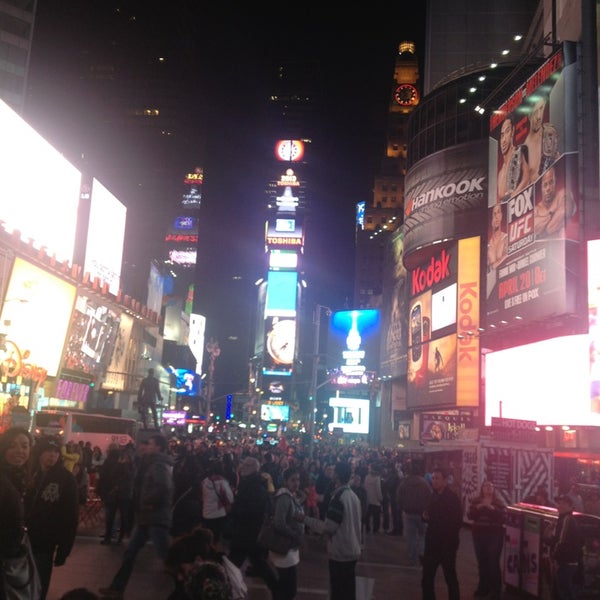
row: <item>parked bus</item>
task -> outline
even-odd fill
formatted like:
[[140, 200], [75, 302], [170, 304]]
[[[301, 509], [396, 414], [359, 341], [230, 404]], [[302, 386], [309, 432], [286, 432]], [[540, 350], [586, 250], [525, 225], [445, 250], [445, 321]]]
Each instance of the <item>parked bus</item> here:
[[90, 442], [92, 446], [99, 446], [105, 453], [110, 444], [124, 445], [135, 442], [137, 438], [138, 424], [134, 419], [73, 411], [49, 409], [35, 412], [33, 422], [32, 431], [35, 436], [53, 435], [60, 436], [65, 443], [69, 441], [80, 442]]

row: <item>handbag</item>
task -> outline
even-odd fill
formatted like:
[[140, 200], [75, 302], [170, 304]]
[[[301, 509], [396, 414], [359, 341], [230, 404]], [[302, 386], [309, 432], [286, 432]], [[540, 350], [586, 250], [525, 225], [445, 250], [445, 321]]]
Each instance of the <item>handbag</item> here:
[[222, 564], [230, 584], [232, 595], [232, 600], [247, 600], [248, 596], [248, 588], [243, 575], [241, 569], [234, 564], [226, 555], [223, 555], [222, 560]]
[[21, 551], [18, 557], [3, 558], [1, 562], [1, 580], [2, 588], [5, 600], [39, 600], [42, 591], [39, 577], [28, 536], [25, 531], [21, 545]]
[[273, 522], [271, 517], [267, 517], [262, 525], [258, 535], [257, 541], [260, 546], [277, 554], [285, 555], [292, 548], [293, 542], [291, 538], [278, 532], [274, 527]]
[[212, 486], [218, 498], [219, 502], [224, 509], [227, 514], [231, 513], [232, 509], [232, 504], [227, 497], [225, 490], [218, 490], [215, 484], [214, 480], [211, 479]]

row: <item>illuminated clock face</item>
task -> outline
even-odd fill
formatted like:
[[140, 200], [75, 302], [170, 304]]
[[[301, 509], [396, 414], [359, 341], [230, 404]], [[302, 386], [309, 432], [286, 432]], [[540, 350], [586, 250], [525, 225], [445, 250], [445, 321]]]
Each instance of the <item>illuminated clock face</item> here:
[[296, 324], [294, 320], [287, 319], [281, 320], [274, 324], [272, 330], [268, 333], [266, 344], [267, 350], [272, 359], [277, 363], [286, 365], [290, 365], [293, 363], [295, 347], [296, 328]]
[[304, 143], [300, 140], [281, 140], [276, 144], [275, 151], [276, 156], [280, 160], [294, 162], [302, 159], [304, 152]]
[[417, 104], [419, 100], [419, 95], [417, 89], [413, 86], [409, 84], [402, 84], [395, 89], [394, 95], [394, 99], [399, 105], [406, 106], [412, 106]]

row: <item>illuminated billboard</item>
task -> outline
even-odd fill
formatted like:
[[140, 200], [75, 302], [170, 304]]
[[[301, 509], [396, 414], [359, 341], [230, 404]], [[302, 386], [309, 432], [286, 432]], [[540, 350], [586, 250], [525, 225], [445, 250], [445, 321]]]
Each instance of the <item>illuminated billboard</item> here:
[[4, 102], [0, 98], [0, 129], [2, 136], [0, 147], [0, 163], [2, 170], [0, 181], [0, 221], [8, 232], [18, 230], [23, 241], [33, 240], [35, 248], [45, 248], [50, 256], [55, 255], [59, 262], [66, 261], [72, 264], [74, 250], [81, 183], [81, 173]]
[[[102, 284], [107, 284], [109, 292], [116, 297], [121, 287], [120, 283], [127, 209], [110, 191], [94, 178], [92, 187], [90, 211], [85, 258], [84, 271], [90, 274], [91, 281], [98, 278]], [[110, 243], [106, 243], [108, 232], [110, 232]]]
[[[103, 375], [107, 368], [113, 353], [114, 344], [120, 331], [119, 324], [119, 315], [96, 299], [83, 295], [78, 294], [71, 321], [71, 325], [63, 358], [62, 369], [90, 375]], [[118, 351], [125, 351], [122, 347]]]
[[284, 405], [261, 404], [261, 420], [269, 422], [270, 421], [289, 421], [290, 415], [290, 405]]
[[130, 347], [134, 318], [126, 313], [121, 313], [119, 319], [119, 323], [111, 358], [105, 377], [103, 384], [103, 388], [119, 391], [126, 389], [127, 372], [127, 363], [130, 357]]
[[332, 363], [342, 376], [355, 378], [357, 383], [368, 383], [362, 377], [368, 372], [373, 372], [377, 369], [379, 360], [380, 330], [381, 321], [379, 309], [360, 309], [356, 310], [335, 312], [331, 317], [329, 323], [328, 354]]
[[483, 235], [488, 193], [488, 142], [484, 139], [462, 144], [433, 153], [415, 164], [406, 174], [404, 220], [404, 264], [409, 268], [423, 259], [421, 249], [446, 240], [455, 240], [479, 234]]
[[265, 330], [266, 332], [264, 346], [265, 350], [263, 364], [263, 375], [288, 376], [292, 374], [296, 348], [296, 319], [273, 317], [268, 317], [265, 321]]
[[9, 324], [7, 338], [13, 342], [20, 348], [28, 351], [27, 363], [46, 369], [48, 376], [57, 376], [77, 288], [17, 257], [14, 262], [2, 309], [0, 322]]
[[369, 434], [369, 425], [370, 401], [365, 399], [345, 398], [329, 398], [329, 405], [331, 412], [332, 421], [328, 423], [328, 427], [329, 431], [341, 428], [344, 433]]
[[409, 272], [407, 404], [409, 408], [432, 406], [477, 406], [479, 402], [479, 328], [480, 286], [479, 265], [480, 237], [474, 237], [461, 240], [454, 244], [439, 248], [428, 260]]
[[198, 374], [187, 369], [178, 368], [173, 370], [172, 373], [174, 377], [174, 385], [177, 395], [186, 396], [195, 396], [199, 395], [199, 384], [200, 380]]
[[168, 243], [185, 244], [196, 244], [198, 240], [198, 218], [188, 215], [177, 215], [172, 219], [165, 235], [164, 241]]
[[267, 278], [267, 291], [265, 311], [265, 316], [281, 316], [292, 317], [296, 316], [298, 274], [294, 271], [269, 271]]
[[383, 270], [383, 289], [390, 292], [383, 295], [381, 311], [382, 323], [381, 329], [380, 376], [399, 377], [406, 373], [407, 359], [408, 330], [406, 326], [406, 318], [408, 302], [408, 288], [407, 271], [403, 261], [403, 233], [401, 229], [392, 234], [390, 241], [385, 247]]
[[548, 318], [577, 313], [579, 289], [583, 289], [579, 257], [582, 251], [580, 244], [581, 215], [578, 188], [577, 121], [577, 60], [574, 44], [567, 44], [550, 57], [505, 103], [492, 113], [490, 124], [489, 156], [488, 231], [485, 328], [519, 324], [519, 327]]
[[199, 209], [201, 205], [203, 179], [204, 175], [202, 167], [195, 167], [194, 171], [186, 174], [184, 178], [184, 192], [181, 199], [181, 205], [186, 208], [191, 209]]

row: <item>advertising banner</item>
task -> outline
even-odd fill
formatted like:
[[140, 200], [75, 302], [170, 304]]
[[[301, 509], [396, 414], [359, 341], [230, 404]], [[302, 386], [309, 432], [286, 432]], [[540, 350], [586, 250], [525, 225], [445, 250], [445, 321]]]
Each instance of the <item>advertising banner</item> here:
[[126, 313], [121, 314], [111, 359], [103, 386], [106, 389], [110, 389], [122, 391], [126, 388], [126, 383], [128, 370], [127, 368], [128, 358], [134, 319]]
[[21, 355], [4, 359], [20, 363], [24, 360], [37, 369], [44, 369], [49, 377], [57, 376], [76, 292], [76, 287], [17, 257], [14, 263], [2, 309], [0, 322], [9, 324], [7, 332], [7, 339], [15, 343], [16, 347], [27, 351], [27, 357]]
[[520, 325], [553, 316], [577, 312], [576, 293], [579, 270], [576, 266], [580, 235], [581, 215], [578, 190], [578, 162], [576, 136], [576, 120], [577, 66], [573, 47], [568, 44], [548, 59], [491, 117], [490, 128], [487, 271], [486, 292], [486, 328], [513, 323], [518, 319]]
[[421, 253], [416, 251], [443, 240], [457, 239], [484, 233], [484, 225], [488, 183], [487, 144], [485, 140], [478, 140], [439, 151], [423, 159], [410, 169], [406, 177], [406, 194], [404, 224], [404, 261], [408, 268], [414, 268], [414, 262], [421, 260]]
[[295, 355], [296, 343], [296, 320], [288, 318], [268, 317], [265, 321], [265, 329], [266, 333], [264, 346], [265, 350], [263, 364], [263, 375], [288, 376], [292, 374]]
[[409, 272], [409, 300], [407, 394], [407, 404], [409, 408], [432, 406], [477, 406], [479, 402], [479, 324], [480, 284], [479, 271], [480, 241], [478, 237], [461, 240], [455, 244], [442, 247], [427, 261]]
[[408, 299], [407, 272], [403, 262], [403, 232], [399, 230], [393, 234], [385, 250], [383, 273], [383, 289], [392, 292], [384, 294], [381, 311], [382, 327], [380, 372], [380, 376], [398, 377], [406, 373], [408, 333], [405, 317], [407, 310]]

